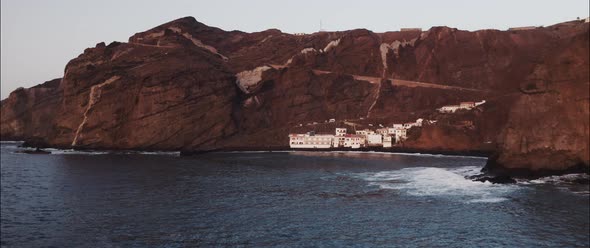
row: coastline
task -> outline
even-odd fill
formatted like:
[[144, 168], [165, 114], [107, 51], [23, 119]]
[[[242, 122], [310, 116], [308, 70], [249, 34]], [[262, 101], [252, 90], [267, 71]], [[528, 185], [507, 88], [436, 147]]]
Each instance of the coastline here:
[[387, 148], [377, 147], [367, 147], [354, 149], [352, 148], [330, 148], [326, 149], [316, 148], [291, 148], [287, 146], [282, 146], [280, 147], [233, 147], [213, 149], [209, 150], [187, 151], [180, 151], [181, 156], [191, 156], [208, 153], [223, 152], [297, 152], [299, 151], [308, 152], [373, 152], [399, 154], [412, 154], [435, 155], [460, 156], [465, 156], [487, 158], [492, 154], [492, 151], [478, 150], [457, 151], [451, 150], [421, 149], [398, 147]]
[[134, 149], [124, 149], [97, 147], [92, 148], [76, 147], [78, 148], [49, 146], [43, 143], [26, 141], [10, 140], [1, 140], [0, 143], [9, 143], [16, 144], [20, 143], [19, 147], [24, 148], [29, 148], [52, 149], [69, 152], [83, 152], [105, 154], [111, 153], [115, 154], [119, 153], [124, 154], [174, 154], [183, 157], [196, 156], [213, 153], [250, 152], [346, 152], [369, 153], [384, 153], [406, 155], [449, 156], [474, 157], [487, 159], [486, 165], [482, 168], [480, 176], [502, 177], [507, 176], [516, 178], [533, 179], [550, 176], [557, 176], [574, 173], [579, 173], [590, 174], [587, 166], [581, 165], [561, 170], [533, 170], [520, 168], [516, 169], [512, 168], [507, 168], [495, 162], [495, 151], [491, 150], [456, 150], [434, 149], [421, 149], [405, 147], [397, 147], [385, 148], [381, 147], [345, 148], [330, 148], [326, 149], [318, 148], [313, 149], [307, 148], [291, 148], [287, 146], [245, 147], [227, 147], [211, 149], [195, 150], [172, 150], [164, 150], [144, 149], [140, 148]]
[[221, 152], [295, 152], [299, 151], [312, 152], [374, 152], [387, 153], [437, 155], [458, 156], [466, 156], [487, 158], [493, 154], [493, 151], [487, 150], [456, 150], [434, 149], [422, 149], [403, 147], [393, 147], [389, 148], [377, 147], [364, 147], [355, 149], [351, 148], [331, 148], [327, 149], [319, 148], [291, 148], [287, 146], [248, 147], [227, 147], [211, 149], [195, 150], [162, 150], [144, 149], [140, 148], [136, 149], [128, 149], [106, 148], [99, 147], [93, 148], [75, 147], [58, 147], [45, 144], [33, 143], [27, 141], [9, 140], [1, 140], [2, 143], [21, 143], [18, 147], [29, 148], [54, 149], [80, 151], [113, 152], [162, 152], [164, 153], [177, 152], [182, 156], [194, 156], [202, 154]]

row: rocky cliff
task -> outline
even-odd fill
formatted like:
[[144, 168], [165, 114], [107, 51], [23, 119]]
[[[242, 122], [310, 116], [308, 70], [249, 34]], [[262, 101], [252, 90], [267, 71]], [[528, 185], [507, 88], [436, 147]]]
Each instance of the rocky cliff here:
[[[67, 64], [63, 77], [28, 89], [18, 89], [2, 102], [0, 130], [2, 139], [22, 139], [37, 145], [83, 149], [195, 150], [286, 147], [289, 132], [312, 130], [329, 132], [332, 126], [322, 123], [331, 118], [352, 128], [381, 124], [385, 125], [423, 118], [438, 121], [415, 132], [403, 146], [407, 148], [456, 151], [483, 150], [496, 153], [488, 165], [489, 169], [560, 170], [589, 166], [588, 144], [589, 24], [575, 21], [537, 29], [513, 31], [484, 30], [471, 32], [444, 27], [435, 27], [423, 32], [417, 31], [376, 33], [362, 29], [339, 32], [321, 32], [303, 35], [293, 35], [274, 30], [252, 33], [226, 31], [200, 23], [191, 17], [185, 17], [131, 36], [126, 43], [97, 44]], [[441, 115], [435, 110], [443, 105], [486, 99], [486, 103], [472, 111]]]

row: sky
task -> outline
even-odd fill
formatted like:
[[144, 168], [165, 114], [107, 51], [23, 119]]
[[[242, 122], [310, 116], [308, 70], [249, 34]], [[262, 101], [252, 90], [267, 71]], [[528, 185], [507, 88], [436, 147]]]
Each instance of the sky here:
[[550, 25], [589, 16], [589, 0], [447, 0], [404, 0], [400, 1], [342, 0], [323, 1], [317, 0], [282, 1], [276, 0], [214, 0], [209, 1], [189, 0], [166, 1], [114, 0], [86, 1], [74, 0], [1, 0], [1, 7], [1, 71], [1, 99], [6, 98], [10, 92], [19, 87], [29, 87], [62, 76], [67, 62], [82, 53], [85, 48], [94, 47], [98, 42], [127, 41], [131, 35], [184, 16], [192, 16], [204, 24], [227, 30], [237, 30], [252, 32], [276, 28], [288, 33], [312, 33], [319, 30], [321, 21], [324, 30], [335, 31], [364, 28], [377, 32], [394, 31], [404, 27], [417, 27], [425, 30], [433, 26], [447, 26], [465, 30], [494, 29], [504, 30], [510, 27]]

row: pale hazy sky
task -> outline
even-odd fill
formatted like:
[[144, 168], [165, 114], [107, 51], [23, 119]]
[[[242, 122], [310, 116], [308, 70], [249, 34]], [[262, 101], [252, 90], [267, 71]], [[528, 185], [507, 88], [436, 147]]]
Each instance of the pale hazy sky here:
[[332, 31], [365, 28], [378, 32], [397, 30], [402, 27], [419, 27], [425, 29], [435, 26], [447, 26], [467, 30], [488, 29], [504, 29], [515, 26], [548, 25], [589, 16], [589, 0], [435, 0], [425, 1], [411, 0], [395, 1], [345, 0], [335, 1], [304, 0], [290, 1], [268, 0], [231, 1], [227, 0], [204, 1], [192, 0], [167, 1], [111, 0], [88, 1], [74, 0], [1, 0], [1, 99], [5, 98], [13, 90], [21, 86], [29, 87], [54, 78], [62, 77], [64, 68], [67, 62], [82, 53], [85, 48], [92, 47], [98, 42], [127, 41], [129, 36], [171, 20], [186, 16], [194, 16], [198, 21], [227, 30], [260, 31], [271, 28], [277, 28], [288, 33], [299, 32], [311, 33], [317, 31], [321, 19], [324, 29]]

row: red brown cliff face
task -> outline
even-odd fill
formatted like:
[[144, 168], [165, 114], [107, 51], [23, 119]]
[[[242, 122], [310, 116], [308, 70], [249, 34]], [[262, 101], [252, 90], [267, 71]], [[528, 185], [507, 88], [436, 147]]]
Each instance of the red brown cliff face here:
[[87, 51], [69, 63], [61, 83], [63, 94], [61, 109], [56, 119], [56, 127], [61, 133], [48, 142], [55, 145], [86, 148], [149, 149], [185, 149], [213, 147], [213, 144], [235, 132], [235, 125], [231, 117], [236, 93], [233, 74], [229, 72], [220, 57], [192, 44], [181, 44], [184, 46], [167, 46], [155, 47], [146, 45], [114, 43], [108, 46], [100, 45]]
[[[19, 89], [2, 102], [2, 119], [0, 125], [2, 139], [23, 139], [50, 146], [105, 149], [184, 150], [279, 147], [287, 146], [287, 133], [304, 128], [320, 130], [322, 125], [306, 125], [332, 118], [360, 124], [403, 122], [423, 118], [440, 120], [435, 124], [425, 127], [403, 146], [408, 148], [457, 151], [466, 150], [498, 151], [498, 155], [490, 163], [490, 168], [562, 169], [576, 165], [588, 165], [588, 84], [588, 23], [571, 22], [533, 30], [515, 31], [486, 30], [470, 32], [438, 26], [424, 32], [398, 32], [376, 33], [362, 29], [340, 32], [323, 32], [297, 36], [274, 30], [253, 33], [229, 32], [202, 24], [188, 16], [131, 36], [128, 43], [99, 44], [68, 63], [63, 77], [29, 89]], [[478, 101], [486, 99], [487, 103], [468, 113], [442, 114], [435, 112], [440, 106], [465, 101]]]
[[48, 124], [53, 122], [55, 116], [53, 114], [58, 110], [62, 94], [58, 87], [62, 79], [55, 79], [28, 89], [21, 88], [12, 92], [9, 97], [1, 102], [1, 117], [0, 132], [2, 139], [12, 140], [39, 139], [45, 139], [51, 135], [54, 131], [53, 126]]
[[590, 87], [589, 48], [590, 40], [587, 32], [569, 34], [566, 41], [558, 46], [554, 47], [554, 56], [545, 56], [543, 64], [538, 64], [520, 85], [521, 93], [509, 112], [508, 122], [499, 137], [500, 144], [499, 153], [490, 161], [488, 166], [493, 171], [504, 171], [523, 172], [534, 171], [540, 173], [551, 173], [577, 167], [587, 171], [590, 158], [589, 135]]

